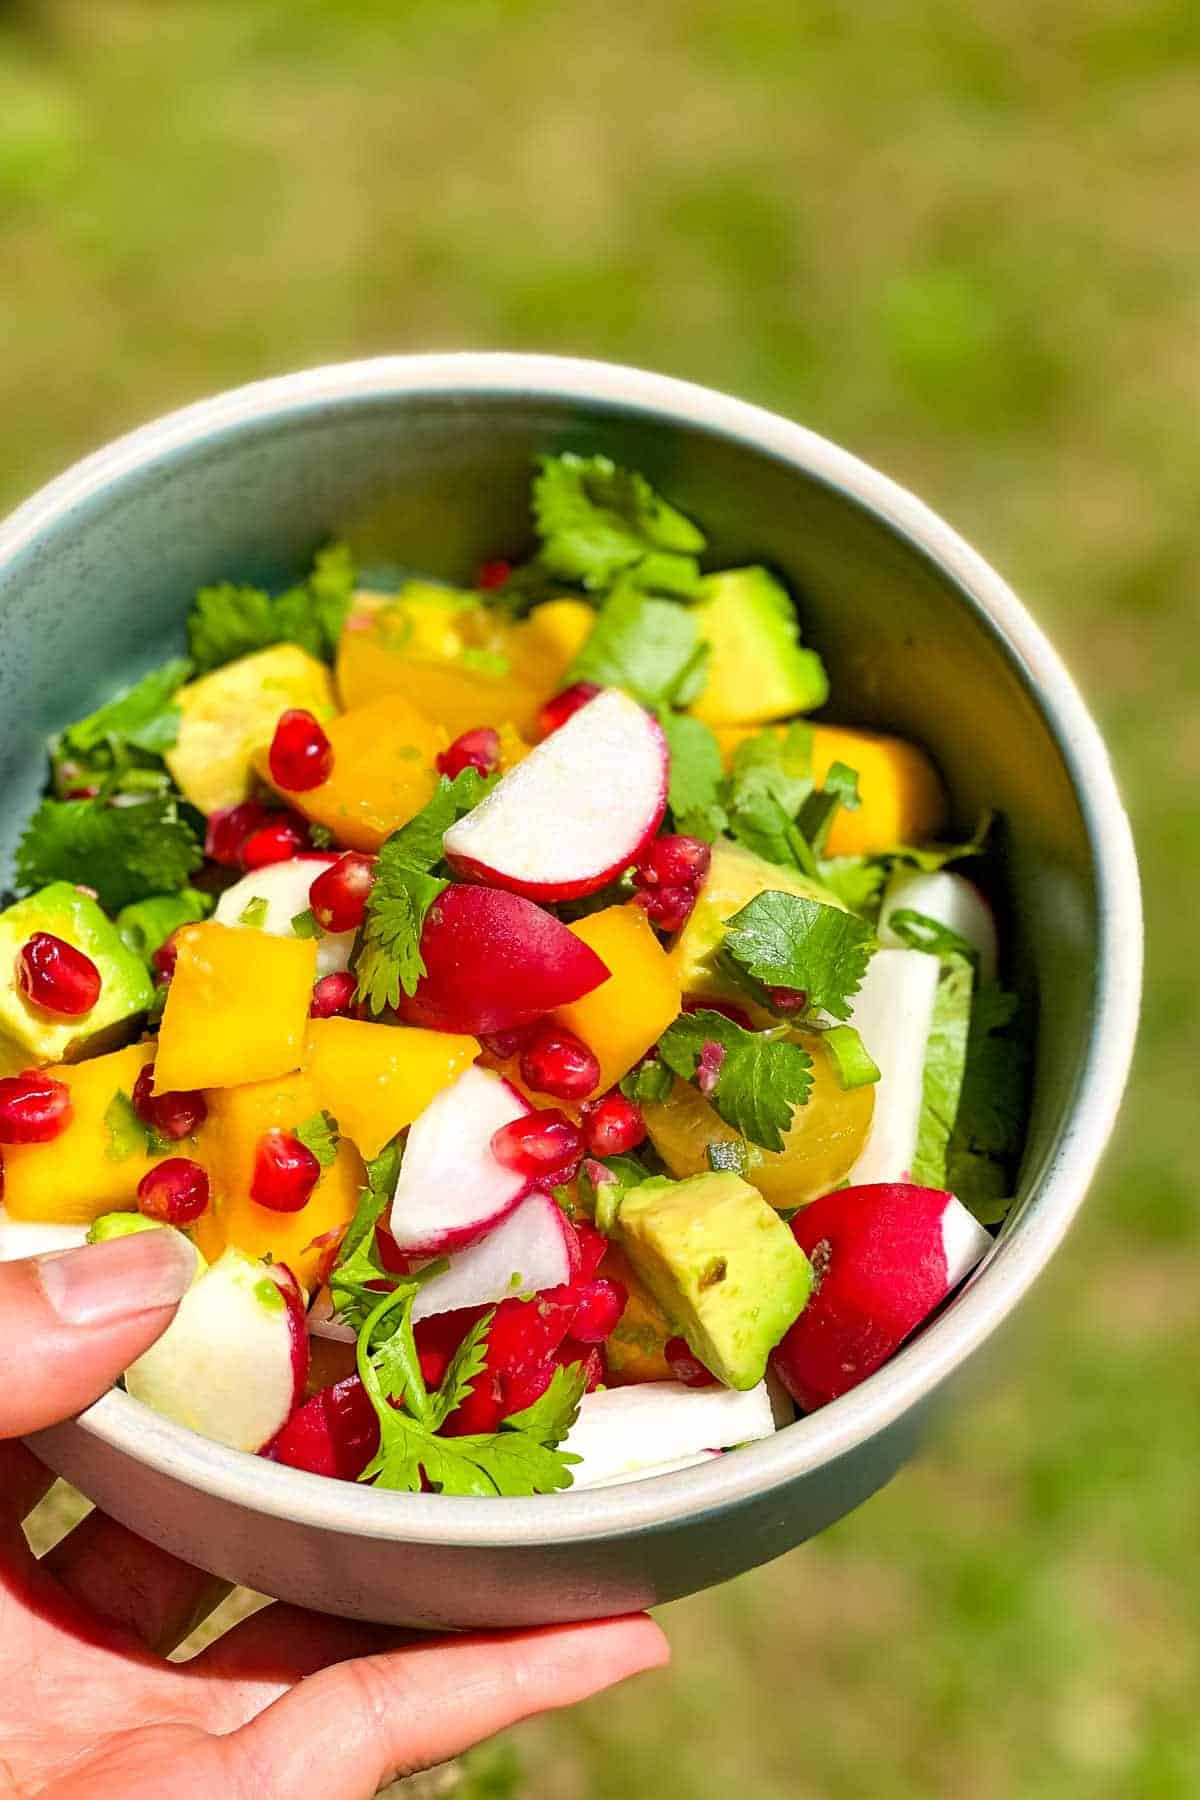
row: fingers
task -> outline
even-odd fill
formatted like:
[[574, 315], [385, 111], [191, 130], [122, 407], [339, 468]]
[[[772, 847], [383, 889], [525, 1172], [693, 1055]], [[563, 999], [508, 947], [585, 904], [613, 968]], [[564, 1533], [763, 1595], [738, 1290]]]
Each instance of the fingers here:
[[350, 1800], [373, 1792], [386, 1780], [440, 1763], [478, 1742], [534, 1714], [575, 1703], [635, 1673], [664, 1664], [670, 1655], [663, 1635], [651, 1619], [642, 1616], [596, 1623], [449, 1640], [341, 1664], [313, 1677], [224, 1740], [231, 1770], [253, 1768], [277, 1793], [321, 1792], [329, 1800]]
[[168, 1325], [194, 1271], [194, 1253], [178, 1232], [150, 1230], [103, 1243], [0, 1266], [0, 1438], [21, 1436], [76, 1414], [101, 1395]]
[[6, 1524], [19, 1525], [47, 1493], [56, 1478], [24, 1445], [14, 1443], [0, 1443], [0, 1516]]
[[42, 1567], [55, 1577], [62, 1588], [108, 1622], [133, 1634], [153, 1652], [166, 1656], [220, 1603], [230, 1586], [140, 1538], [100, 1512], [93, 1512], [42, 1559]]

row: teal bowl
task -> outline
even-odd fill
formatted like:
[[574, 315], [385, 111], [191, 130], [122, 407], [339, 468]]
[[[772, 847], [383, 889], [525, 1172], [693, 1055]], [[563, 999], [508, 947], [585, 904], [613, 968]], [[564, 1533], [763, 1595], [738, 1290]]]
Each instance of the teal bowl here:
[[991, 1253], [956, 1300], [882, 1371], [823, 1411], [700, 1469], [578, 1494], [498, 1501], [405, 1495], [340, 1484], [230, 1451], [150, 1413], [119, 1391], [35, 1440], [38, 1453], [116, 1518], [189, 1560], [231, 1580], [330, 1612], [424, 1627], [518, 1625], [612, 1614], [673, 1599], [777, 1557], [858, 1505], [906, 1461], [938, 1407], [961, 1402], [955, 1381], [1017, 1305], [1057, 1249], [1083, 1201], [1119, 1106], [1135, 1033], [1142, 953], [1139, 890], [1130, 833], [1101, 739], [1060, 660], [999, 576], [935, 514], [879, 473], [798, 425], [705, 389], [619, 367], [542, 357], [468, 354], [379, 360], [313, 371], [247, 387], [167, 417], [87, 459], [30, 500], [0, 528], [0, 682], [6, 854], [40, 788], [45, 735], [177, 648], [191, 593], [209, 580], [284, 581], [335, 531], [367, 559], [396, 559], [460, 581], [477, 561], [525, 542], [530, 459], [545, 449], [598, 448], [644, 471], [671, 499], [704, 520], [719, 561], [766, 560], [783, 570], [801, 601], [806, 637], [826, 658], [840, 720], [895, 729], [927, 744], [944, 768], [964, 824], [989, 805], [1004, 813], [1015, 968], [1040, 1005], [1034, 1107], [1015, 1209]]

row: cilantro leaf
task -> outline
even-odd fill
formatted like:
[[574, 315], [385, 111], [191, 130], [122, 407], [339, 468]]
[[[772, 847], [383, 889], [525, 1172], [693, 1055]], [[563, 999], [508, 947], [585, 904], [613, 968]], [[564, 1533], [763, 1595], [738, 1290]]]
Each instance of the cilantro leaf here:
[[620, 467], [603, 455], [588, 457], [570, 453], [540, 459], [533, 485], [533, 508], [537, 532], [542, 541], [540, 563], [554, 574], [593, 589], [606, 589], [621, 572], [631, 569], [648, 557], [662, 552], [672, 559], [693, 558], [705, 550], [705, 537], [691, 521], [664, 502], [641, 474]]
[[818, 859], [818, 877], [822, 885], [839, 898], [854, 912], [872, 919], [877, 917], [882, 893], [887, 877], [887, 868], [885, 864], [866, 856], [841, 856]]
[[587, 1375], [578, 1364], [558, 1365], [544, 1393], [529, 1406], [508, 1416], [504, 1422], [509, 1430], [530, 1433], [544, 1443], [558, 1442], [565, 1438], [574, 1423], [586, 1385]]
[[620, 1091], [627, 1097], [638, 1103], [645, 1101], [662, 1101], [669, 1094], [672, 1083], [669, 1071], [659, 1058], [640, 1063], [620, 1081]]
[[292, 1135], [314, 1155], [323, 1170], [332, 1166], [337, 1156], [337, 1122], [327, 1110], [321, 1109], [294, 1126]]
[[441, 1383], [431, 1403], [431, 1425], [434, 1430], [439, 1430], [451, 1413], [467, 1399], [478, 1376], [482, 1373], [487, 1361], [488, 1335], [494, 1314], [494, 1307], [476, 1320], [458, 1346], [448, 1364]]
[[678, 830], [709, 842], [724, 829], [728, 821], [722, 800], [723, 768], [719, 745], [712, 729], [700, 720], [661, 708], [658, 717], [667, 740], [670, 757], [669, 805]]
[[730, 919], [722, 950], [737, 971], [767, 988], [781, 987], [804, 992], [808, 1009], [820, 1009], [843, 1021], [850, 1017], [850, 1000], [859, 987], [876, 943], [870, 926], [856, 915], [808, 898], [770, 890], [760, 894]]
[[201, 846], [189, 825], [180, 816], [176, 799], [166, 793], [125, 805], [109, 805], [105, 800], [43, 801], [27, 825], [15, 854], [16, 880], [23, 889], [35, 889], [60, 879], [92, 887], [105, 910], [115, 913], [136, 900], [179, 890], [202, 861]]
[[891, 862], [904, 862], [926, 873], [937, 872], [948, 864], [983, 853], [995, 822], [995, 815], [989, 811], [982, 814], [970, 839], [958, 844], [932, 844], [921, 846], [895, 844], [876, 854], [880, 859]]
[[395, 1140], [366, 1165], [368, 1185], [360, 1194], [354, 1215], [345, 1233], [329, 1283], [334, 1310], [347, 1324], [359, 1326], [380, 1296], [369, 1284], [381, 1281], [394, 1285], [395, 1278], [384, 1267], [378, 1251], [375, 1227], [391, 1206], [402, 1157], [399, 1143]]
[[703, 677], [708, 648], [701, 642], [696, 614], [675, 603], [649, 596], [628, 585], [619, 585], [601, 607], [591, 632], [564, 678], [565, 685], [584, 680], [624, 689], [644, 705], [652, 707], [686, 703]]
[[474, 767], [466, 767], [453, 780], [442, 776], [435, 792], [423, 809], [388, 838], [383, 848], [392, 858], [416, 870], [431, 870], [442, 860], [442, 839], [449, 827], [475, 807], [495, 783], [481, 776]]
[[[604, 1158], [585, 1158], [578, 1175], [578, 1184], [581, 1201], [592, 1211], [594, 1225], [606, 1235], [611, 1234], [623, 1194], [651, 1177], [651, 1171], [636, 1156], [619, 1154]], [[662, 1068], [668, 1092], [673, 1082], [670, 1071], [663, 1065], [657, 1065]]]
[[924, 1187], [943, 1188], [947, 1185], [947, 1156], [960, 1102], [965, 1068], [975, 974], [971, 961], [957, 954], [946, 957], [935, 995], [931, 1026], [926, 1048], [917, 1144], [912, 1167], [913, 1179]]
[[857, 772], [840, 761], [835, 761], [826, 772], [822, 787], [810, 794], [801, 808], [798, 820], [799, 828], [815, 856], [822, 855], [839, 808], [856, 811], [860, 806]]
[[659, 1055], [676, 1074], [689, 1081], [703, 1080], [702, 1088], [720, 1116], [747, 1140], [773, 1151], [783, 1150], [783, 1135], [790, 1127], [795, 1107], [806, 1103], [811, 1089], [811, 1057], [802, 1046], [772, 1032], [748, 1031], [721, 1013], [702, 1010], [678, 1017], [659, 1040]]
[[776, 727], [768, 728], [739, 743], [733, 755], [730, 772], [730, 806], [734, 813], [756, 794], [769, 793], [775, 797], [789, 817], [794, 818], [813, 788], [812, 765], [813, 727], [804, 721], [793, 721], [782, 735]]
[[144, 676], [141, 680], [65, 730], [56, 744], [56, 753], [91, 758], [97, 750], [113, 755], [115, 749], [125, 745], [155, 756], [176, 742], [180, 712], [171, 699], [192, 671], [189, 660], [177, 657]]
[[334, 544], [318, 552], [310, 575], [303, 582], [275, 596], [260, 588], [224, 582], [199, 589], [187, 622], [191, 656], [199, 672], [206, 672], [230, 661], [281, 642], [295, 642], [315, 657], [331, 660], [350, 604], [354, 581], [354, 564], [346, 546]]
[[973, 944], [958, 932], [926, 914], [911, 908], [899, 908], [888, 915], [888, 924], [905, 946], [941, 957], [958, 956], [974, 966], [978, 964], [978, 952]]

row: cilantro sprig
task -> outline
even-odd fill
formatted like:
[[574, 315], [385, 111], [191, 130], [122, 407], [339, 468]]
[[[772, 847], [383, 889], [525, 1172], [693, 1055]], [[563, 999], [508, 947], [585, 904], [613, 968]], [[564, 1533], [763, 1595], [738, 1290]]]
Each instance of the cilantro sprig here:
[[803, 1047], [782, 1035], [782, 1028], [765, 1031], [747, 1030], [720, 1012], [704, 1010], [678, 1016], [659, 1041], [659, 1057], [679, 1076], [700, 1085], [720, 1116], [747, 1140], [771, 1151], [783, 1150], [783, 1136], [790, 1127], [795, 1108], [806, 1103], [812, 1086], [812, 1059]]
[[307, 579], [274, 597], [264, 589], [225, 582], [200, 589], [188, 620], [189, 651], [200, 674], [238, 658], [281, 642], [295, 642], [318, 659], [331, 660], [350, 605], [355, 576], [353, 560], [346, 546], [334, 543], [319, 551]]
[[104, 909], [115, 913], [135, 901], [180, 890], [203, 859], [198, 837], [181, 814], [176, 797], [160, 793], [125, 805], [114, 805], [101, 798], [64, 801], [45, 799], [31, 818], [16, 850], [16, 881], [22, 889], [39, 888], [59, 879], [92, 887]]
[[804, 993], [807, 1012], [824, 1012], [843, 1022], [850, 1018], [852, 996], [858, 991], [876, 942], [871, 927], [859, 916], [804, 896], [769, 890], [758, 895], [730, 919], [722, 947], [722, 965], [744, 982], [756, 999], [770, 1005], [772, 988]]
[[540, 459], [533, 485], [533, 509], [541, 545], [539, 561], [551, 573], [596, 591], [608, 588], [623, 572], [634, 571], [658, 583], [683, 582], [685, 592], [696, 586], [695, 558], [707, 547], [703, 533], [688, 518], [667, 504], [640, 474], [617, 465], [604, 455], [587, 457], [568, 453]]
[[398, 1141], [394, 1140], [366, 1165], [368, 1184], [360, 1193], [355, 1212], [344, 1236], [330, 1280], [330, 1291], [334, 1312], [346, 1323], [358, 1329], [378, 1299], [378, 1284], [384, 1281], [390, 1289], [396, 1278], [385, 1269], [379, 1253], [375, 1228], [391, 1204], [402, 1159], [402, 1152]]
[[314, 1155], [322, 1171], [332, 1166], [337, 1157], [338, 1123], [327, 1110], [322, 1109], [310, 1115], [295, 1126], [292, 1135]]
[[650, 595], [626, 582], [619, 583], [601, 607], [592, 630], [564, 678], [565, 682], [591, 681], [600, 686], [619, 686], [647, 707], [685, 706], [702, 688], [709, 654], [694, 613], [674, 602]]

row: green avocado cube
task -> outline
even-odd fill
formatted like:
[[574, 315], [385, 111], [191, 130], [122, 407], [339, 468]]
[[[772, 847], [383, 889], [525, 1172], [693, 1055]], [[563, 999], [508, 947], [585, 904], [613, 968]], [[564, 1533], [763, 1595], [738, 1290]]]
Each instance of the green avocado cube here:
[[730, 919], [764, 891], [794, 894], [846, 911], [844, 904], [835, 894], [796, 869], [777, 866], [727, 839], [719, 838], [713, 843], [711, 864], [695, 906], [671, 953], [684, 996], [732, 1000], [745, 1004], [745, 988], [721, 968], [718, 958]]
[[[71, 1061], [84, 1054], [115, 1047], [127, 1034], [126, 1026], [149, 1007], [155, 990], [146, 964], [124, 944], [116, 928], [93, 898], [68, 882], [55, 882], [0, 912], [0, 1032], [4, 1059], [17, 1058], [23, 1066]], [[98, 968], [103, 986], [95, 1007], [81, 1017], [60, 1017], [27, 1000], [18, 985], [16, 968], [22, 946], [37, 932], [50, 933], [84, 952]]]
[[679, 1182], [656, 1177], [628, 1191], [620, 1203], [616, 1236], [631, 1264], [692, 1350], [719, 1380], [734, 1389], [749, 1389], [763, 1378], [769, 1353], [804, 1309], [812, 1286], [812, 1268], [786, 1224], [756, 1190], [735, 1173], [706, 1173]]
[[828, 680], [819, 654], [799, 645], [799, 625], [794, 605], [785, 588], [765, 568], [753, 566], [711, 574], [702, 581], [700, 599], [693, 609], [701, 639], [709, 644], [710, 654], [705, 685], [690, 710], [709, 725], [767, 723], [821, 706], [828, 697]]

